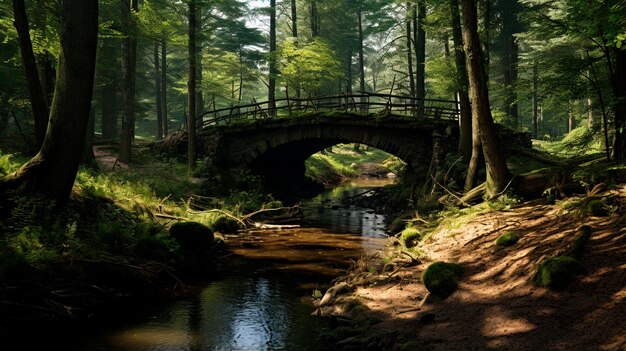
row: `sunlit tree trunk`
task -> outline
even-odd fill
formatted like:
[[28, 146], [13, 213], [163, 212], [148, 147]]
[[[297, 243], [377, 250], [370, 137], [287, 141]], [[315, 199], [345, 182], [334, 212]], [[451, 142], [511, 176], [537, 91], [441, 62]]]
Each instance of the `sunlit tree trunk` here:
[[20, 168], [17, 172], [2, 179], [0, 185], [2, 191], [14, 190], [23, 194], [38, 194], [52, 198], [59, 204], [66, 202], [70, 196], [83, 151], [91, 104], [95, 67], [98, 26], [98, 0], [63, 0], [60, 9], [60, 25], [59, 33], [61, 42], [58, 62], [56, 87], [50, 113], [49, 125], [41, 148], [38, 154]]
[[163, 135], [166, 136], [169, 134], [168, 118], [167, 92], [167, 43], [165, 39], [161, 39], [161, 83], [162, 87], [161, 90], [162, 98], [161, 96], [162, 109]]
[[468, 89], [469, 87], [466, 66], [466, 61], [463, 50], [463, 42], [461, 26], [460, 12], [458, 0], [450, 0], [449, 4], [450, 8], [455, 58], [457, 82], [457, 91], [460, 108], [460, 135], [459, 139], [458, 152], [463, 158], [466, 163], [470, 162], [472, 154], [472, 117]]
[[407, 9], [406, 34], [407, 58], [408, 67], [409, 87], [409, 95], [413, 97], [416, 93], [415, 86], [415, 78], [413, 73], [413, 69], [412, 48], [413, 48], [412, 41], [412, 36], [411, 21], [413, 13], [415, 10], [414, 6], [410, 3], [406, 3]]
[[463, 16], [463, 33], [464, 47], [466, 55], [473, 119], [477, 119], [479, 128], [483, 152], [487, 166], [487, 195], [491, 197], [505, 190], [512, 177], [507, 166], [504, 151], [499, 143], [491, 113], [484, 61], [477, 29], [477, 13], [475, 0], [462, 0]]
[[12, 0], [14, 16], [14, 25], [17, 31], [22, 59], [22, 63], [25, 73], [27, 84], [31, 99], [31, 104], [33, 113], [35, 129], [36, 147], [40, 148], [45, 137], [49, 114], [48, 106], [38, 73], [36, 61], [33, 51], [32, 42], [30, 37], [28, 20], [24, 0]]
[[415, 49], [416, 53], [415, 57], [416, 63], [416, 83], [415, 81], [416, 97], [419, 99], [424, 99], [426, 94], [425, 85], [425, 63], [426, 41], [426, 33], [424, 28], [424, 24], [426, 17], [426, 7], [425, 0], [418, 0], [417, 5], [417, 24], [416, 22], [417, 37], [415, 43]]
[[189, 10], [188, 17], [188, 57], [189, 61], [188, 82], [188, 116], [187, 121], [188, 143], [188, 171], [190, 174], [195, 170], [196, 164], [196, 94], [196, 60], [197, 56], [196, 45], [196, 0], [190, 0], [188, 6]]
[[135, 28], [131, 13], [131, 8], [138, 12], [138, 0], [121, 0], [122, 23], [126, 36], [123, 40], [122, 45], [122, 72], [124, 84], [123, 95], [123, 107], [122, 127], [119, 158], [119, 162], [129, 163], [132, 158], [132, 145], [134, 140], [135, 130], [135, 90], [136, 68], [136, 62], [137, 40], [134, 32]]
[[615, 117], [614, 120], [614, 135], [612, 157], [615, 160], [622, 161], [626, 161], [626, 50], [621, 50], [614, 47], [613, 51], [615, 58], [615, 70], [612, 75], [611, 80], [616, 101], [613, 108]]
[[270, 39], [269, 66], [268, 93], [268, 107], [270, 115], [274, 115], [276, 107], [275, 101], [276, 97], [276, 76], [277, 74], [276, 59], [276, 1], [275, 0], [270, 0]]
[[162, 102], [162, 95], [161, 90], [162, 86], [161, 81], [160, 62], [159, 51], [159, 46], [158, 42], [155, 42], [153, 50], [154, 59], [155, 77], [155, 93], [156, 111], [157, 127], [157, 131], [156, 138], [159, 139], [163, 138], [163, 125]]
[[533, 64], [532, 90], [532, 107], [533, 111], [532, 128], [532, 134], [533, 138], [538, 138], [538, 120], [539, 116], [538, 95], [538, 65], [536, 61]]

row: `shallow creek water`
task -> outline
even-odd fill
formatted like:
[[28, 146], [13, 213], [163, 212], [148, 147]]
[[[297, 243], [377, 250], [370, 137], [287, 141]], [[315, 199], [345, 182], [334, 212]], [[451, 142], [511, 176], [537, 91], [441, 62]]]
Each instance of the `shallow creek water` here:
[[324, 290], [332, 279], [342, 274], [362, 254], [381, 248], [385, 243], [384, 227], [386, 218], [370, 209], [351, 206], [345, 201], [370, 189], [388, 184], [388, 181], [358, 181], [334, 189], [302, 203], [308, 225], [304, 228], [276, 230], [252, 230], [226, 237], [227, 242], [234, 254], [220, 261], [215, 279], [200, 290], [197, 296], [134, 312], [132, 316], [123, 316], [112, 325], [84, 334], [76, 345], [61, 347], [61, 349], [92, 350], [323, 350], [329, 349], [317, 338], [325, 326], [324, 322], [312, 316], [311, 293], [316, 289]]

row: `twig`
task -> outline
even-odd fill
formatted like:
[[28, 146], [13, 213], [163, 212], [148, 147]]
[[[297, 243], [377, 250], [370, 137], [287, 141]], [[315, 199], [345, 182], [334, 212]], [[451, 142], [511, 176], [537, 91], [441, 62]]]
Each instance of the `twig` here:
[[430, 174], [430, 175], [434, 182], [448, 193], [455, 198], [464, 206], [470, 207], [470, 205], [465, 202], [459, 197], [451, 191], [449, 190], [444, 186], [440, 184], [432, 174]]
[[224, 215], [235, 220], [239, 223], [245, 228], [249, 227], [246, 223], [237, 217], [225, 211], [218, 209], [210, 209], [212, 210], [198, 211], [194, 211], [188, 210], [188, 213], [192, 214], [196, 214], [211, 213], [216, 212], [224, 214]]

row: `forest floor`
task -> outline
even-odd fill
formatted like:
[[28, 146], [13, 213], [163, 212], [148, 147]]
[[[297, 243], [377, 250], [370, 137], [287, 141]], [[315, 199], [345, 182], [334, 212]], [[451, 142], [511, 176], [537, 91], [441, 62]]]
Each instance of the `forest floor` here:
[[[350, 274], [335, 281], [348, 281], [353, 290], [350, 294], [338, 296], [332, 303], [321, 308], [316, 312], [346, 324], [330, 333], [339, 349], [363, 349], [368, 345], [377, 345], [383, 349], [440, 350], [626, 350], [626, 225], [626, 185], [599, 195], [614, 199], [615, 211], [608, 217], [583, 216], [567, 207], [565, 203], [580, 201], [583, 197], [567, 199], [547, 206], [544, 199], [521, 203], [508, 210], [498, 211], [485, 209], [465, 218], [459, 217], [454, 225], [443, 223], [419, 246], [420, 260], [411, 264], [402, 259], [407, 249], [390, 245], [387, 252], [360, 263]], [[558, 292], [534, 286], [530, 279], [542, 259], [565, 252], [574, 240], [576, 229], [582, 224], [591, 225], [593, 232], [581, 259], [585, 272], [563, 291]], [[441, 300], [430, 295], [420, 280], [421, 273], [430, 264], [437, 261], [456, 262], [466, 269], [457, 291], [447, 299]], [[507, 231], [514, 231], [520, 235], [520, 242], [508, 248], [500, 248], [494, 244], [497, 237]]]

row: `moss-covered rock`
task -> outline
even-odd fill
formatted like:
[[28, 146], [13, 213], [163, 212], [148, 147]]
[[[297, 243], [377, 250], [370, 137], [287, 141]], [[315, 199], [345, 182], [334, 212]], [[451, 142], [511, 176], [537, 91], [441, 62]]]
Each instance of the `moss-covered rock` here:
[[569, 256], [576, 258], [578, 260], [580, 260], [587, 244], [591, 236], [592, 231], [591, 227], [587, 225], [583, 225], [577, 229], [576, 237], [573, 243], [570, 251]]
[[409, 248], [413, 247], [417, 245], [421, 237], [421, 234], [419, 230], [411, 227], [411, 228], [404, 229], [401, 233], [401, 240], [404, 245], [408, 248]]
[[139, 257], [154, 260], [160, 261], [164, 261], [170, 258], [171, 254], [169, 246], [168, 239], [162, 237], [150, 236], [138, 240], [135, 246], [135, 252]]
[[533, 277], [533, 282], [538, 286], [543, 287], [547, 287], [554, 290], [563, 290], [567, 285], [573, 281], [576, 275], [582, 273], [582, 266], [575, 258], [568, 256], [555, 256], [544, 261], [539, 265]]
[[496, 245], [500, 247], [507, 247], [511, 246], [515, 244], [519, 241], [520, 238], [518, 234], [512, 231], [509, 231], [499, 236], [496, 240]]
[[210, 226], [213, 231], [218, 232], [225, 234], [229, 234], [237, 232], [241, 227], [240, 223], [235, 219], [229, 216], [223, 215], [217, 217], [214, 221]]
[[458, 285], [457, 279], [461, 277], [463, 273], [463, 268], [457, 264], [442, 262], [435, 262], [429, 266], [422, 274], [422, 281], [429, 292], [434, 295], [442, 299], [449, 297], [457, 289]]
[[170, 231], [170, 236], [179, 244], [182, 251], [189, 252], [201, 252], [210, 249], [214, 242], [214, 237], [213, 232], [209, 227], [197, 222], [178, 222], [171, 226]]

